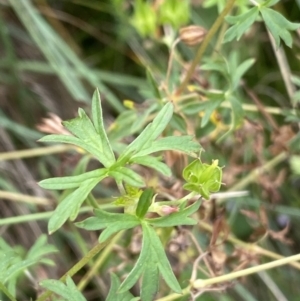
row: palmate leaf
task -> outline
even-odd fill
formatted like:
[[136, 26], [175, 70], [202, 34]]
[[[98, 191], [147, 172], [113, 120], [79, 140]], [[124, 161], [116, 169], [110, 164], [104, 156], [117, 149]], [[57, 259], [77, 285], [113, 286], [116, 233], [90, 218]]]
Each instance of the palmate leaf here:
[[58, 280], [45, 280], [40, 283], [41, 286], [46, 288], [51, 291], [64, 298], [64, 300], [73, 301], [86, 301], [85, 297], [83, 296], [77, 288], [72, 279], [69, 275], [66, 279], [66, 284], [65, 284]]
[[110, 144], [104, 129], [102, 111], [99, 91], [97, 89], [94, 94], [92, 103], [93, 117], [93, 123], [82, 108], [78, 110], [78, 117], [67, 121], [63, 121], [62, 124], [75, 136], [59, 135], [50, 135], [46, 136], [38, 141], [45, 142], [57, 142], [68, 143], [73, 144], [83, 149], [92, 154], [96, 158], [106, 167], [110, 167], [116, 161]]
[[137, 281], [142, 274], [143, 278], [141, 292], [141, 299], [144, 301], [151, 301], [154, 299], [156, 291], [158, 290], [158, 286], [157, 282], [149, 283], [149, 279], [155, 280], [151, 277], [157, 277], [159, 272], [162, 276], [170, 288], [177, 293], [181, 293], [181, 288], [173, 272], [170, 264], [166, 256], [164, 249], [160, 240], [153, 228], [148, 224], [148, 223], [144, 222], [142, 224], [143, 234], [142, 249], [139, 258], [134, 267], [127, 277], [122, 283], [119, 291], [122, 292], [129, 290]]
[[241, 37], [250, 27], [255, 21], [259, 13], [259, 9], [258, 7], [254, 7], [252, 8], [246, 12], [237, 16], [228, 16], [225, 18], [227, 22], [234, 25], [227, 30], [224, 37], [223, 43], [225, 43], [231, 41], [235, 39], [239, 40]]
[[300, 27], [300, 23], [294, 23], [290, 22], [282, 15], [276, 11], [272, 9], [265, 7], [261, 7], [260, 12], [266, 25], [268, 29], [271, 33], [275, 40], [277, 49], [280, 45], [280, 37], [288, 47], [292, 47], [292, 37], [289, 31], [295, 30], [299, 28]]

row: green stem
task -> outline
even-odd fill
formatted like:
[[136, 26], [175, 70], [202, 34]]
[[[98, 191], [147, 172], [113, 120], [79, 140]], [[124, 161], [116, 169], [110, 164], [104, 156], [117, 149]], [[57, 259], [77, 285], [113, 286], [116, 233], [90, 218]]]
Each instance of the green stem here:
[[85, 288], [88, 283], [88, 282], [97, 272], [101, 266], [105, 261], [107, 257], [111, 254], [112, 250], [112, 249], [115, 245], [116, 242], [120, 239], [124, 232], [125, 231], [120, 231], [119, 233], [115, 235], [116, 236], [112, 238], [107, 246], [103, 251], [97, 260], [93, 265], [91, 269], [84, 275], [80, 281], [77, 286], [77, 288], [81, 291]]
[[[105, 247], [110, 243], [114, 236], [111, 237], [111, 238], [102, 243], [99, 243], [93, 248], [76, 264], [58, 280], [62, 281], [60, 282], [65, 282], [65, 281], [67, 277], [68, 276], [72, 277], [74, 275], [84, 266], [93, 258]], [[53, 292], [48, 290], [42, 294], [36, 301], [44, 301], [48, 299], [53, 293]]]
[[7, 191], [0, 190], [0, 198], [15, 201], [24, 202], [32, 204], [49, 205], [50, 203], [50, 199], [45, 198], [41, 197], [37, 197], [26, 195], [19, 193]]
[[77, 149], [73, 146], [69, 145], [53, 145], [55, 146], [44, 147], [25, 150], [0, 153], [0, 161], [17, 159], [41, 156], [46, 156], [50, 154], [65, 152], [65, 151]]
[[220, 14], [209, 31], [201, 44], [191, 65], [183, 81], [175, 93], [176, 96], [180, 95], [188, 84], [188, 83], [194, 72], [196, 68], [204, 53], [213, 37], [222, 23], [224, 18], [229, 12], [232, 8], [235, 2], [235, 0], [229, 0], [221, 14]]
[[240, 181], [229, 189], [228, 191], [234, 191], [242, 189], [248, 185], [250, 183], [258, 179], [259, 176], [265, 172], [272, 169], [273, 168], [280, 163], [288, 158], [288, 153], [284, 152], [282, 152], [274, 158], [262, 166], [255, 169], [247, 176], [245, 177]]
[[0, 291], [4, 291], [2, 292], [12, 301], [17, 301], [10, 293], [1, 281], [0, 284]]
[[[49, 211], [47, 212], [30, 214], [26, 215], [19, 216], [0, 219], [0, 226], [6, 225], [17, 224], [26, 222], [31, 221], [42, 220], [46, 220], [50, 218], [53, 215], [54, 211]], [[116, 205], [110, 204], [103, 204], [98, 206], [99, 208], [104, 209], [117, 209]], [[79, 211], [79, 213], [84, 213], [90, 211], [94, 210], [93, 209], [92, 207], [82, 207]]]
[[300, 259], [300, 254], [296, 254], [298, 255], [295, 255], [284, 258], [277, 260], [264, 264], [245, 269], [235, 272], [229, 273], [229, 274], [216, 277], [209, 279], [198, 279], [193, 283], [193, 287], [197, 289], [205, 288], [206, 287], [215, 284], [228, 281], [245, 276], [246, 276], [263, 271], [284, 265], [292, 262], [299, 261]]

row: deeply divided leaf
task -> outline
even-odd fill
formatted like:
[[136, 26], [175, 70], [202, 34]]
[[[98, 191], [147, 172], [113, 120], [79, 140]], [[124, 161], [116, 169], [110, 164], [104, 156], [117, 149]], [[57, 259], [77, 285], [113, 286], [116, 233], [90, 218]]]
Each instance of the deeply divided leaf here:
[[242, 14], [237, 16], [230, 16], [226, 17], [226, 21], [231, 24], [235, 24], [227, 30], [224, 37], [223, 43], [225, 43], [231, 41], [235, 39], [239, 40], [241, 37], [250, 27], [255, 21], [259, 13], [259, 9], [255, 6], [245, 13]]
[[66, 283], [66, 284], [58, 280], [45, 280], [40, 283], [41, 285], [51, 291], [64, 298], [64, 300], [73, 301], [86, 301], [85, 297], [83, 296], [77, 288], [70, 276], [67, 276]]
[[92, 113], [93, 123], [96, 131], [100, 137], [100, 139], [102, 143], [103, 148], [102, 150], [108, 160], [107, 165], [112, 165], [116, 160], [109, 141], [104, 127], [102, 109], [101, 102], [100, 93], [98, 89], [97, 88], [93, 95], [92, 104]]
[[[134, 267], [122, 284], [120, 288], [120, 292], [127, 291], [138, 281], [139, 277], [143, 275], [148, 279], [152, 276], [158, 276], [157, 269], [163, 277], [165, 281], [171, 289], [177, 293], [181, 293], [181, 288], [173, 272], [170, 264], [168, 260], [161, 242], [159, 238], [153, 228], [147, 223], [143, 223], [142, 226], [143, 230], [143, 234], [142, 249], [139, 258]], [[156, 285], [157, 279], [152, 278], [153, 283], [150, 285], [146, 281], [142, 281], [141, 291], [148, 292], [152, 293], [149, 295], [143, 294], [143, 301], [152, 301], [155, 293], [157, 289], [158, 289]]]
[[266, 7], [262, 7], [260, 10], [262, 16], [265, 22], [268, 29], [271, 33], [275, 40], [277, 48], [279, 47], [280, 43], [280, 38], [283, 40], [288, 47], [292, 47], [292, 37], [289, 31], [295, 30], [299, 28], [300, 24], [298, 23], [294, 23], [290, 22], [282, 15], [276, 11], [272, 9]]
[[109, 292], [107, 297], [105, 301], [129, 301], [140, 300], [140, 298], [134, 298], [134, 296], [128, 291], [122, 292], [124, 293], [119, 293], [118, 291], [120, 284], [120, 282], [117, 276], [113, 273], [111, 273], [111, 284]]

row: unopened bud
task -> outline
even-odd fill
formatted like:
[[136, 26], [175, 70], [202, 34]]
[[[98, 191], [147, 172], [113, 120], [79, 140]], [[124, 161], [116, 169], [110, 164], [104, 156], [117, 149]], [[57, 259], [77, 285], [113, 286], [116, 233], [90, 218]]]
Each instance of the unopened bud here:
[[177, 207], [173, 207], [165, 205], [164, 205], [162, 206], [161, 206], [159, 211], [158, 213], [163, 216], [173, 214], [171, 213], [178, 212], [179, 208]]
[[202, 42], [207, 32], [206, 29], [200, 26], [194, 25], [189, 25], [191, 26], [184, 27], [180, 29], [179, 34], [180, 40], [188, 46], [194, 46]]

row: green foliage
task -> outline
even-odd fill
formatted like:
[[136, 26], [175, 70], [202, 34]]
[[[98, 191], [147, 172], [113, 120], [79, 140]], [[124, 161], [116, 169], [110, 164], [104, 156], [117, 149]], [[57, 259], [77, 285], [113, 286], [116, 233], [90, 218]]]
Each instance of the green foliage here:
[[38, 238], [34, 244], [28, 251], [24, 257], [21, 253], [19, 249], [10, 247], [1, 237], [0, 240], [0, 283], [6, 284], [9, 292], [14, 296], [16, 295], [16, 289], [17, 281], [24, 271], [30, 267], [34, 266], [38, 264], [54, 265], [54, 262], [45, 257], [52, 253], [57, 252], [57, 249], [53, 246], [47, 244], [47, 239], [45, 235], [43, 235]]
[[80, 292], [77, 288], [75, 284], [70, 276], [67, 276], [66, 280], [66, 284], [65, 284], [58, 280], [44, 280], [40, 283], [42, 287], [44, 287], [51, 291], [55, 292], [58, 295], [64, 298], [63, 300], [74, 301], [86, 301], [86, 299]]
[[243, 34], [247, 31], [256, 20], [260, 12], [260, 14], [268, 29], [271, 33], [275, 40], [277, 48], [280, 46], [280, 37], [288, 47], [292, 47], [292, 37], [289, 31], [295, 30], [299, 28], [300, 24], [290, 22], [282, 15], [276, 11], [267, 7], [273, 6], [279, 1], [266, 1], [265, 3], [255, 6], [242, 14], [235, 16], [227, 16], [226, 21], [233, 26], [228, 29], [224, 37], [223, 43], [231, 41], [235, 39], [239, 40]]
[[226, 17], [226, 21], [233, 26], [228, 29], [225, 34], [224, 38], [223, 43], [229, 42], [236, 38], [238, 41], [242, 36], [250, 27], [255, 21], [258, 17], [259, 11], [258, 7], [254, 7], [252, 8], [246, 12], [237, 16], [228, 16]]
[[277, 48], [280, 46], [280, 40], [281, 38], [288, 47], [292, 47], [292, 37], [289, 31], [297, 30], [300, 26], [300, 24], [293, 23], [288, 21], [284, 16], [274, 10], [271, 9], [266, 7], [261, 7], [260, 12], [268, 29], [271, 33], [275, 40]]
[[132, 186], [140, 187], [144, 185], [144, 181], [140, 175], [125, 166], [131, 163], [140, 163], [159, 171], [166, 175], [171, 174], [169, 169], [163, 162], [158, 162], [158, 158], [148, 156], [149, 154], [165, 150], [177, 150], [195, 156], [200, 151], [201, 147], [197, 142], [193, 141], [191, 136], [167, 137], [157, 140], [168, 124], [173, 114], [173, 107], [172, 103], [167, 103], [161, 110], [154, 119], [130, 145], [129, 144], [116, 160], [108, 139], [104, 128], [100, 96], [97, 90], [93, 97], [92, 107], [93, 111], [93, 120], [92, 122], [82, 109], [79, 109], [79, 117], [63, 123], [66, 128], [76, 136], [51, 135], [41, 139], [40, 141], [55, 142], [62, 142], [75, 144], [91, 154], [106, 167], [75, 176], [59, 178], [55, 178], [44, 180], [39, 183], [41, 187], [48, 189], [63, 189], [78, 188], [62, 200], [57, 207], [49, 222], [48, 227], [49, 233], [53, 233], [63, 225], [69, 217], [72, 221], [77, 217], [80, 207], [94, 187], [106, 177], [113, 177], [117, 184], [124, 182]]
[[145, 301], [152, 301], [158, 289], [159, 274], [160, 272], [165, 281], [171, 289], [178, 293], [181, 293], [181, 288], [175, 276], [174, 275], [171, 267], [159, 238], [152, 227], [146, 222], [142, 223], [143, 234], [142, 249], [138, 260], [132, 270], [121, 285], [120, 288], [120, 292], [124, 292], [130, 289], [136, 282], [141, 275], [143, 279], [141, 286], [141, 298]]
[[130, 292], [126, 291], [123, 293], [119, 293], [118, 290], [120, 286], [120, 282], [118, 278], [115, 274], [111, 273], [111, 285], [109, 293], [107, 297], [106, 301], [137, 301], [141, 299], [139, 297], [135, 298], [133, 296]]
[[[205, 296], [195, 297], [203, 292], [193, 284], [217, 279], [205, 279], [207, 270], [229, 271], [244, 264], [241, 254], [253, 252], [253, 244], [246, 243], [249, 237], [261, 242], [261, 236], [255, 237], [267, 220], [272, 229], [265, 229], [269, 237], [264, 236], [264, 243], [270, 250], [255, 247], [255, 256], [259, 257], [259, 253], [279, 257], [273, 250], [288, 254], [293, 251], [286, 242], [299, 239], [295, 230], [284, 237], [288, 228], [279, 232], [280, 241], [276, 242], [274, 229], [282, 227], [282, 215], [294, 226], [299, 212], [294, 206], [299, 206], [297, 187], [300, 171], [299, 147], [300, 137], [296, 131], [300, 120], [298, 106], [300, 95], [294, 86], [300, 86], [298, 75], [297, 40], [293, 43], [293, 33], [300, 25], [287, 20], [280, 12], [292, 20], [298, 20], [300, 2], [272, 0], [232, 0], [177, 1], [173, 0], [151, 1], [142, 0], [128, 1], [67, 1], [57, 8], [52, 0], [42, 5], [26, 1], [8, 0], [8, 5], [0, 3], [0, 40], [4, 57], [0, 57], [0, 78], [5, 106], [0, 110], [1, 136], [1, 166], [0, 187], [13, 195], [20, 190], [19, 198], [28, 204], [11, 202], [12, 212], [25, 212], [24, 216], [1, 218], [0, 224], [4, 225], [49, 218], [48, 233], [54, 233], [68, 220], [73, 221], [85, 213], [75, 225], [85, 231], [76, 229], [71, 223], [53, 236], [54, 243], [76, 249], [68, 258], [59, 258], [60, 271], [71, 268], [66, 274], [73, 275], [86, 264], [87, 274], [81, 280], [84, 270], [76, 275], [81, 287], [87, 285], [85, 294], [98, 285], [84, 281], [100, 270], [105, 285], [107, 275], [111, 273], [111, 286], [106, 301], [162, 300], [215, 299], [215, 295], [205, 291], [227, 288], [227, 283], [204, 286]], [[46, 256], [56, 250], [41, 236], [27, 253], [19, 246], [11, 247], [0, 238], [0, 299], [31, 298], [24, 283], [36, 275], [30, 269], [39, 263], [54, 265]], [[60, 145], [14, 152], [9, 150], [37, 146], [36, 141], [41, 135], [33, 128], [40, 118], [51, 112], [61, 115], [72, 114], [77, 104], [73, 100], [89, 103], [89, 93], [94, 87], [98, 87], [93, 96], [90, 116], [80, 108], [77, 117], [62, 123], [70, 134], [46, 136], [39, 141], [71, 144], [76, 147]], [[209, 199], [211, 194], [220, 191], [222, 182], [222, 168], [218, 166], [218, 161], [227, 166], [224, 190], [246, 190], [252, 196], [235, 201], [234, 197], [246, 191], [221, 192], [223, 207], [218, 201], [214, 203], [213, 214], [226, 210], [226, 214], [218, 215], [218, 221], [230, 224], [232, 232], [244, 241], [239, 241], [230, 235], [218, 236], [223, 224], [214, 223], [211, 240], [200, 228], [211, 229], [207, 219], [198, 223], [197, 218], [211, 213], [211, 206], [200, 206], [202, 198]], [[49, 290], [36, 300], [86, 300], [69, 276], [66, 281], [46, 280], [40, 285]], [[179, 29], [190, 21], [207, 29], [205, 42], [191, 50], [177, 37]], [[293, 299], [299, 292], [296, 281], [299, 277], [296, 270], [287, 286], [285, 280], [290, 273], [265, 274], [282, 290], [283, 299]], [[269, 291], [247, 291], [242, 284], [236, 283], [231, 290], [222, 294], [221, 300], [233, 300], [238, 295], [247, 300], [269, 299]], [[53, 175], [69, 175], [40, 181], [41, 188], [62, 191], [60, 197], [55, 191], [52, 196], [58, 204], [54, 212], [48, 212], [52, 200], [44, 197], [38, 187], [29, 187], [34, 196], [23, 195], [25, 189], [18, 183], [33, 182], [37, 178], [47, 178]], [[17, 161], [18, 172], [4, 175], [11, 165], [6, 159], [41, 156], [21, 166]], [[211, 250], [213, 255], [206, 268], [206, 261], [195, 261], [199, 254], [198, 243], [204, 251]], [[291, 49], [283, 47], [272, 55], [266, 29], [273, 36], [277, 49], [282, 41]], [[17, 228], [9, 227], [4, 233], [13, 242], [17, 241]], [[206, 145], [205, 161], [215, 158], [210, 165], [198, 159], [202, 149], [198, 141]], [[218, 267], [214, 265], [215, 250], [228, 259]], [[89, 251], [89, 246], [94, 244], [94, 234], [86, 231], [100, 231], [98, 244]], [[258, 274], [254, 282], [248, 278], [246, 287], [252, 287], [258, 276], [268, 284], [263, 274]], [[258, 217], [248, 223], [242, 209]], [[62, 92], [49, 75], [59, 80], [68, 93]], [[49, 154], [67, 150], [69, 154], [54, 158]], [[234, 15], [223, 18], [221, 11], [225, 8]], [[262, 216], [260, 207], [265, 209], [265, 221], [258, 220]], [[56, 123], [55, 131], [62, 133], [58, 121], [53, 118]], [[103, 93], [105, 104], [102, 108], [99, 90]], [[257, 171], [263, 174], [263, 184], [257, 176]], [[46, 297], [50, 291], [58, 297]], [[5, 191], [0, 191], [0, 197], [6, 198]], [[19, 233], [30, 235], [27, 228]], [[196, 159], [189, 163], [187, 155]], [[28, 49], [33, 50], [27, 60]], [[4, 215], [8, 211], [4, 202]], [[288, 74], [291, 68], [295, 76]], [[286, 205], [278, 205], [282, 199]], [[166, 285], [160, 285], [162, 277]], [[183, 293], [180, 297], [172, 292]], [[40, 226], [36, 222], [31, 228]]]
[[144, 190], [139, 199], [136, 210], [136, 216], [139, 218], [144, 218], [145, 214], [147, 213], [149, 208], [152, 203], [154, 192], [152, 188], [148, 188]]

